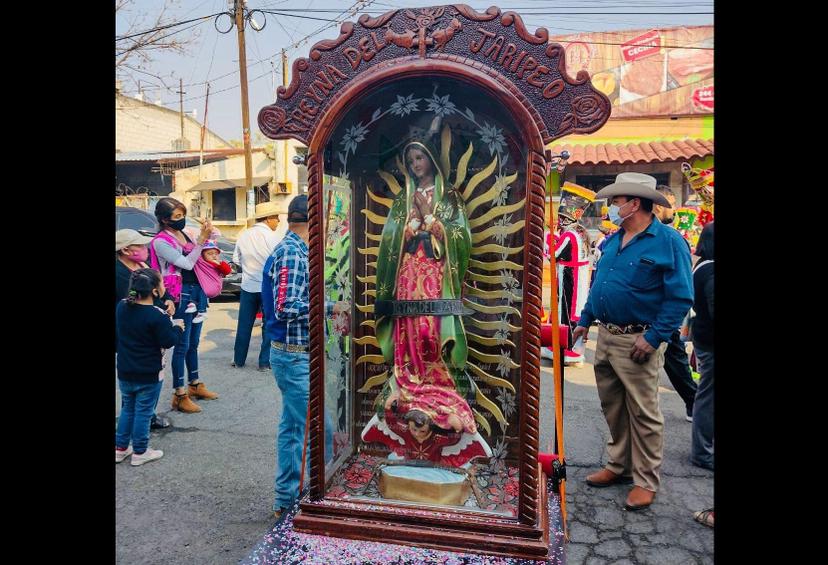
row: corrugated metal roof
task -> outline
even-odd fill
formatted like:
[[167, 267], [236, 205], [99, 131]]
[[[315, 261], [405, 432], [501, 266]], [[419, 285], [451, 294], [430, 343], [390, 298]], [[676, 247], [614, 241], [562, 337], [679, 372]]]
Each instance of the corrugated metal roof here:
[[[199, 161], [199, 154], [190, 152], [179, 152], [172, 151], [168, 152], [119, 152], [115, 153], [115, 162], [140, 161], [155, 161], [173, 159], [185, 159]], [[216, 153], [205, 151], [205, 158], [216, 156]]]
[[628, 164], [685, 160], [712, 155], [714, 151], [713, 139], [686, 139], [686, 140], [631, 143], [607, 143], [586, 145], [574, 144], [556, 144], [551, 149], [553, 153], [559, 153], [563, 150], [568, 150], [571, 156], [567, 164], [574, 165]]

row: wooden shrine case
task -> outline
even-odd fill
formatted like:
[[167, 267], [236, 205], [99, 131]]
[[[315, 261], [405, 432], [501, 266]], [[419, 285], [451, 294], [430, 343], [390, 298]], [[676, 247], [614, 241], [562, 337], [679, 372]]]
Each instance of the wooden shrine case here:
[[610, 101], [593, 87], [585, 70], [572, 77], [566, 73], [564, 48], [548, 41], [548, 30], [527, 31], [519, 15], [492, 7], [482, 14], [465, 5], [396, 10], [342, 24], [339, 37], [314, 44], [309, 58], [294, 61], [290, 86], [278, 88], [277, 101], [259, 111], [259, 129], [272, 139], [292, 138], [308, 145], [310, 309], [310, 490], [294, 520], [296, 530], [335, 536], [531, 558], [545, 557], [548, 548], [546, 483], [538, 465], [540, 341], [545, 182], [549, 162], [544, 145], [566, 134], [594, 132], [610, 117]]

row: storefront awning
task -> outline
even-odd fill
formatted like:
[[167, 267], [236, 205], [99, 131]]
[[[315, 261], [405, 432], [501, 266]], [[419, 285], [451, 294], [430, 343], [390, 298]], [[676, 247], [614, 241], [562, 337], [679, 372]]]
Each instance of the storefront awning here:
[[[188, 192], [218, 190], [232, 188], [246, 188], [245, 160], [243, 155], [237, 155], [208, 164], [198, 165], [180, 169], [175, 172], [175, 182], [176, 190], [182, 192]], [[261, 186], [273, 180], [273, 161], [263, 152], [256, 152], [251, 155], [252, 186]]]
[[556, 144], [551, 147], [552, 153], [559, 153], [563, 150], [570, 152], [569, 165], [599, 165], [632, 164], [674, 161], [682, 161], [704, 157], [714, 154], [714, 146], [713, 139], [684, 139], [686, 140], [641, 142], [635, 143], [605, 143], [585, 145], [577, 144]]
[[[207, 180], [200, 182], [193, 186], [186, 189], [186, 191], [198, 191], [217, 190], [229, 188], [246, 188], [246, 182], [245, 177], [238, 179]], [[266, 184], [272, 180], [272, 176], [254, 176], [252, 179], [252, 186], [260, 186]]]

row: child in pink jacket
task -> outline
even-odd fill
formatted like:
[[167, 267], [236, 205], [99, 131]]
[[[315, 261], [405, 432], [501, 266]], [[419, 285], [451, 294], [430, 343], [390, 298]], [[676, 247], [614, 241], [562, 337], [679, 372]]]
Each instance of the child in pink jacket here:
[[193, 323], [202, 323], [207, 316], [206, 312], [209, 302], [209, 298], [213, 298], [219, 295], [222, 289], [222, 279], [233, 271], [228, 263], [220, 260], [220, 250], [214, 240], [208, 240], [204, 243], [202, 252], [194, 267], [194, 272], [204, 292], [202, 299], [198, 304], [193, 305], [198, 313], [193, 319]]

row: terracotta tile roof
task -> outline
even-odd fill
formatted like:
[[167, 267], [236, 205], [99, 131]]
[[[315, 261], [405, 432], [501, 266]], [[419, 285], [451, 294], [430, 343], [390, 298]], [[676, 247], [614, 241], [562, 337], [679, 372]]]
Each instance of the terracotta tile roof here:
[[714, 154], [714, 146], [713, 139], [684, 139], [686, 140], [631, 143], [607, 143], [586, 145], [574, 144], [556, 144], [551, 149], [554, 154], [564, 150], [570, 151], [571, 156], [568, 162], [571, 165], [628, 164], [686, 160]]

